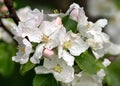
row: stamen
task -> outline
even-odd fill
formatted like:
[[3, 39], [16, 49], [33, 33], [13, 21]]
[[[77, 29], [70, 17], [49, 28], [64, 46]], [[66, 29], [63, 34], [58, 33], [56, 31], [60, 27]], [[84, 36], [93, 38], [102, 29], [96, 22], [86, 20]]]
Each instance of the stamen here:
[[42, 36], [42, 40], [45, 44], [46, 43], [49, 41], [49, 37], [44, 34]]
[[61, 73], [62, 71], [62, 67], [58, 64], [54, 67], [54, 71], [57, 71], [55, 72]]
[[65, 42], [64, 41], [64, 45], [63, 43], [64, 48], [69, 49], [71, 46], [71, 41], [70, 40]]

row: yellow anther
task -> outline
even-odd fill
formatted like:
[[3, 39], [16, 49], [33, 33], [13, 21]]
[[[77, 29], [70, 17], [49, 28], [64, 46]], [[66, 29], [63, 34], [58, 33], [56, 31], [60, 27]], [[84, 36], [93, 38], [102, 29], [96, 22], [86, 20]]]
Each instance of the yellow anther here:
[[63, 47], [67, 49], [69, 49], [71, 46], [71, 41], [70, 40], [65, 42], [64, 41]]
[[42, 40], [45, 44], [46, 43], [49, 41], [49, 37], [44, 34], [42, 36]]
[[60, 13], [57, 8], [56, 10], [55, 8], [54, 12], [55, 14]]
[[62, 71], [62, 67], [58, 64], [54, 67], [54, 71], [57, 71], [55, 72], [61, 73]]
[[87, 24], [87, 28], [90, 28], [91, 26], [89, 22]]
[[21, 52], [25, 52], [25, 47], [19, 47], [19, 49]]

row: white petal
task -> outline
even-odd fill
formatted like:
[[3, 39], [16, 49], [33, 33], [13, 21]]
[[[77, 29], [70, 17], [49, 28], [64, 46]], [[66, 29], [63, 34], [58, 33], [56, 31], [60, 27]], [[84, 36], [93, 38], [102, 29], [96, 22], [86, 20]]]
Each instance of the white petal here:
[[67, 52], [68, 51], [63, 50], [63, 54], [62, 57], [65, 61], [67, 64], [67, 65], [72, 66], [73, 66], [74, 62], [74, 57]]
[[34, 68], [36, 69], [35, 70], [36, 74], [47, 74], [51, 72], [51, 71], [46, 68], [42, 66], [38, 66]]
[[34, 54], [30, 59], [31, 62], [35, 64], [41, 63], [40, 62], [40, 58], [41, 58], [44, 47], [44, 44], [39, 44], [36, 49]]
[[29, 55], [24, 54], [20, 52], [18, 52], [15, 57], [14, 55], [12, 58], [13, 61], [18, 62], [21, 64], [25, 64], [28, 60], [29, 59]]
[[20, 20], [25, 22], [26, 21], [27, 13], [32, 10], [31, 9], [29, 6], [25, 6], [27, 7], [21, 8], [17, 11], [17, 14], [20, 19]]
[[44, 61], [43, 66], [48, 69], [54, 68], [57, 64], [58, 60], [58, 57], [56, 56], [54, 56], [52, 57], [48, 59], [49, 58], [44, 58]]
[[88, 49], [88, 45], [80, 38], [81, 39], [77, 39], [73, 41], [70, 49], [69, 49], [71, 54], [75, 56], [81, 55], [80, 54]]
[[107, 19], [99, 19], [95, 24], [101, 27], [105, 27], [105, 24], [106, 26], [108, 22]]
[[58, 46], [58, 58], [61, 58], [63, 54], [63, 47], [62, 46]]
[[54, 22], [44, 21], [40, 26], [39, 28], [42, 33], [48, 36], [49, 36], [55, 32], [55, 31], [61, 27], [61, 25], [56, 26]]
[[106, 68], [108, 66], [112, 63], [107, 59], [104, 59], [103, 64]]
[[43, 12], [44, 11], [41, 12], [37, 9], [32, 10], [34, 11], [29, 11], [27, 14], [27, 19], [28, 21], [31, 20], [30, 24], [34, 25], [34, 27], [38, 27], [41, 23], [42, 22], [44, 17]]

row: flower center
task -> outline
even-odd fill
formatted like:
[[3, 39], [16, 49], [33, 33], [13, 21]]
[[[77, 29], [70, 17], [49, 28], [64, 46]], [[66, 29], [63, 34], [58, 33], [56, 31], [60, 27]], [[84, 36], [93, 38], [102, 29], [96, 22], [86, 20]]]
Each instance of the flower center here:
[[70, 40], [65, 42], [64, 41], [64, 45], [63, 43], [64, 48], [69, 49], [71, 46], [71, 41]]
[[21, 52], [25, 52], [25, 47], [19, 47], [19, 49]]
[[44, 34], [42, 36], [42, 40], [45, 44], [46, 43], [49, 41], [49, 37]]
[[62, 67], [58, 64], [54, 67], [54, 71], [57, 71], [55, 72], [61, 73], [62, 71]]
[[90, 28], [91, 26], [89, 22], [87, 24], [87, 28]]

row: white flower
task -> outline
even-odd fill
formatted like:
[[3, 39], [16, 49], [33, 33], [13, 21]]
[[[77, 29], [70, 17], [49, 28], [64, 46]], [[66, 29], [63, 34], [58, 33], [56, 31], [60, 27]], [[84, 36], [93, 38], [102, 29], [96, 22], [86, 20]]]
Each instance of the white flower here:
[[61, 23], [61, 19], [58, 17], [57, 19], [51, 22], [47, 21], [43, 21], [43, 22], [39, 28], [40, 33], [39, 34], [40, 38], [38, 39], [40, 39], [40, 43], [37, 48], [33, 56], [32, 56], [30, 60], [31, 60], [31, 62], [35, 64], [39, 63], [39, 59], [42, 57], [43, 53], [41, 53], [45, 50], [43, 49], [47, 49], [51, 50], [56, 47], [58, 46], [58, 39], [59, 31], [62, 30], [62, 26], [63, 27]]
[[100, 19], [94, 23], [87, 20], [89, 18], [87, 18], [83, 9], [84, 8], [79, 7], [79, 5], [74, 3], [70, 6], [70, 7], [66, 14], [70, 14], [70, 18], [71, 18], [78, 22], [77, 28], [79, 32], [82, 37], [87, 43], [91, 48], [92, 46], [92, 50], [95, 50], [92, 52], [95, 52], [100, 56], [104, 55], [106, 52], [105, 53], [106, 49], [107, 47], [108, 49], [109, 41], [109, 36], [106, 34], [102, 32], [102, 28], [105, 27], [106, 23], [107, 25], [107, 20], [105, 19]]
[[39, 30], [39, 26], [42, 22], [44, 17], [43, 12], [38, 11], [40, 10], [34, 9], [32, 12], [31, 10], [27, 12], [26, 16], [26, 20], [25, 18], [24, 21], [21, 20], [18, 25], [19, 26], [14, 26], [12, 30], [13, 34], [17, 36], [26, 37], [27, 36], [31, 42], [35, 42], [39, 43], [40, 42], [40, 38], [39, 34], [40, 34]]
[[61, 81], [66, 83], [71, 82], [74, 78], [74, 69], [66, 64], [64, 61], [65, 60], [60, 59], [56, 56], [55, 56], [50, 59], [45, 58], [44, 61], [43, 66], [39, 66], [35, 68], [35, 70], [36, 74], [40, 74], [53, 73], [53, 74], [56, 79], [56, 80]]
[[[67, 63], [70, 67], [71, 66], [74, 64], [74, 57], [72, 56], [78, 56], [83, 52], [88, 49], [88, 45], [82, 40], [78, 34], [75, 34], [71, 31], [70, 31], [66, 33], [66, 31], [62, 32], [59, 36], [60, 38], [59, 39], [60, 43], [58, 47], [58, 54], [59, 58], [63, 58]], [[70, 52], [67, 51], [68, 49], [69, 51]]]
[[21, 37], [15, 37], [14, 37], [16, 41], [17, 39], [19, 46], [18, 44], [19, 52], [18, 50], [17, 55], [12, 57], [12, 60], [16, 62], [19, 62], [20, 64], [24, 64], [28, 61], [30, 53], [32, 52], [32, 46], [30, 42], [26, 39]]
[[102, 32], [102, 28], [107, 24], [107, 20], [105, 19], [101, 19], [99, 20], [95, 23], [89, 22], [87, 20], [86, 24], [82, 24], [78, 22], [78, 29], [80, 33], [85, 39], [89, 46], [92, 47], [93, 50], [95, 55], [98, 54], [96, 57], [98, 58], [104, 55], [107, 51], [107, 49], [110, 45], [109, 41], [109, 37], [106, 33]]

